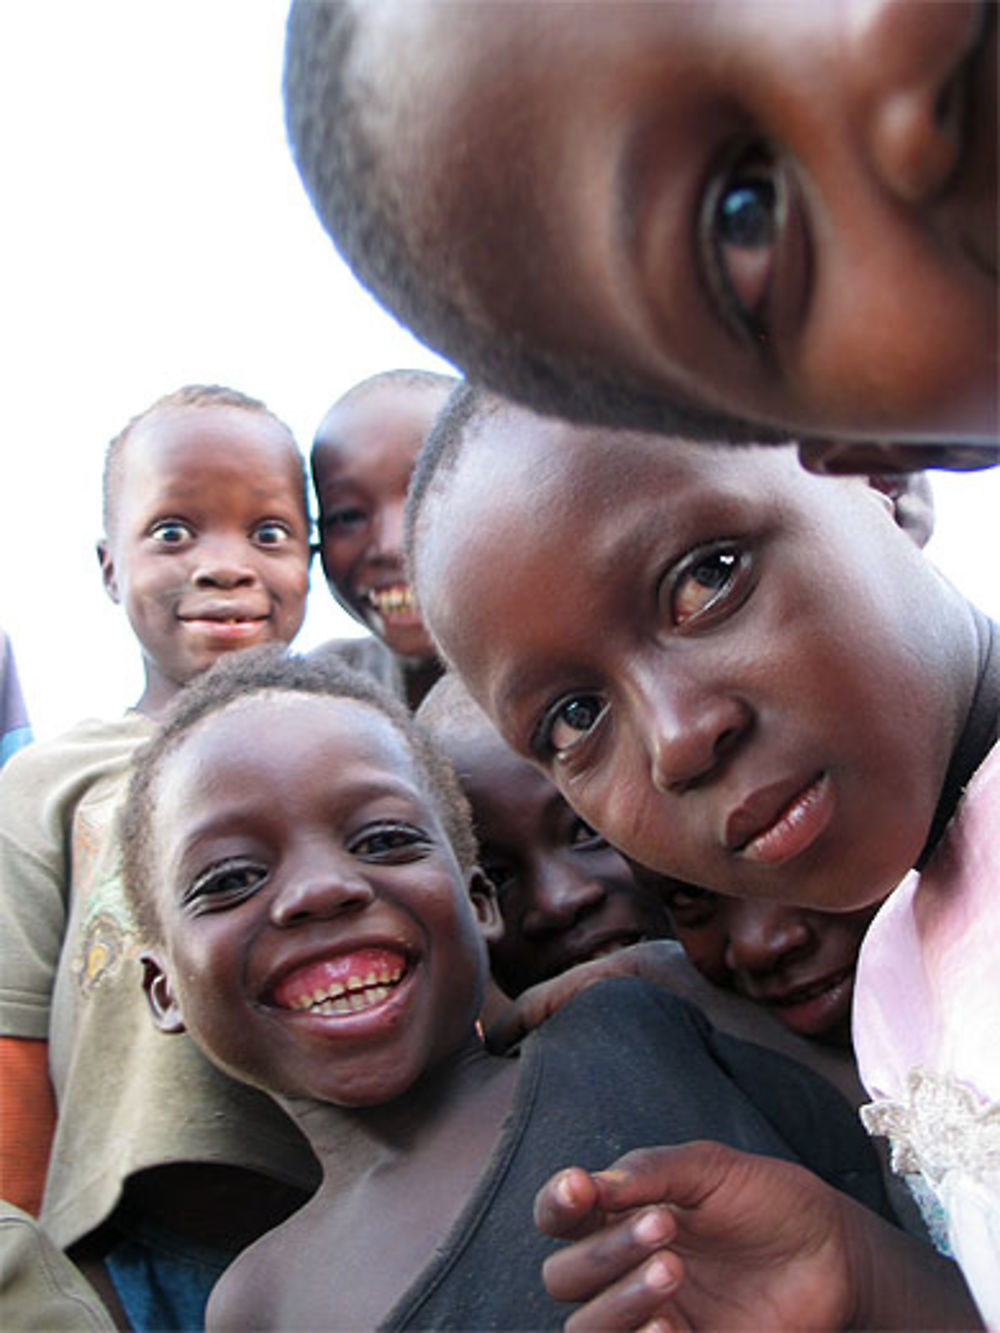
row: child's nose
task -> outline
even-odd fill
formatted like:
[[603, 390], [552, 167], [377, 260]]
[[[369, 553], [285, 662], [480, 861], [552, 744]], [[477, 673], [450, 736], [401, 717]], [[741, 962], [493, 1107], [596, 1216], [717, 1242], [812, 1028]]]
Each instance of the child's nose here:
[[405, 497], [382, 505], [373, 519], [371, 527], [371, 548], [375, 555], [401, 560], [404, 547], [404, 519]]
[[749, 707], [743, 699], [733, 692], [706, 688], [703, 682], [679, 678], [669, 669], [639, 682], [633, 692], [632, 706], [636, 711], [636, 728], [647, 748], [653, 785], [661, 792], [680, 792], [708, 777], [751, 728], [753, 719]]
[[369, 883], [353, 866], [330, 863], [321, 868], [290, 873], [273, 898], [271, 910], [271, 922], [280, 928], [286, 928], [316, 920], [331, 919], [346, 912], [359, 910], [374, 901], [374, 893]]
[[250, 585], [258, 581], [258, 575], [255, 566], [242, 542], [201, 542], [191, 577], [198, 587], [217, 587], [226, 589]]
[[736, 974], [762, 974], [776, 969], [780, 964], [809, 946], [811, 935], [808, 922], [797, 909], [771, 902], [735, 900], [727, 906], [728, 937], [725, 958], [727, 966]]
[[865, 140], [872, 162], [888, 189], [904, 202], [915, 203], [934, 196], [947, 184], [961, 157], [967, 109], [962, 92], [963, 63], [980, 34], [983, 6], [968, 0], [855, 0], [849, 8], [849, 48], [853, 61]]
[[601, 903], [607, 897], [605, 888], [599, 881], [588, 875], [570, 861], [553, 858], [533, 867], [530, 888], [530, 908], [525, 914], [523, 928], [526, 935], [541, 935], [569, 928], [581, 916]]

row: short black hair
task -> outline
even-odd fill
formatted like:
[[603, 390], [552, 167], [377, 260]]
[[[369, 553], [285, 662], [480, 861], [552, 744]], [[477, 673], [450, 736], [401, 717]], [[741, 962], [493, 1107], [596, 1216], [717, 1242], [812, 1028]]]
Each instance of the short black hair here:
[[497, 742], [506, 748], [506, 744], [490, 718], [473, 698], [459, 675], [454, 670], [447, 670], [437, 680], [420, 703], [415, 714], [416, 719], [435, 743], [446, 749], [452, 737], [465, 737], [469, 734], [485, 734], [496, 738]]
[[470, 312], [456, 296], [448, 272], [458, 261], [431, 225], [422, 236], [407, 213], [408, 195], [389, 178], [373, 121], [383, 90], [364, 81], [351, 63], [359, 34], [359, 15], [352, 0], [293, 0], [286, 26], [284, 93], [287, 132], [300, 175], [324, 227], [359, 280], [399, 319], [467, 375], [541, 413], [561, 416], [578, 423], [613, 426], [716, 442], [779, 443], [791, 440], [791, 434], [677, 399], [672, 402], [589, 356], [567, 357], [549, 349], [531, 348], [521, 334], [503, 333]]
[[204, 719], [257, 694], [303, 694], [358, 701], [383, 714], [397, 730], [413, 757], [420, 776], [437, 807], [445, 831], [463, 873], [475, 865], [477, 853], [468, 803], [451, 763], [394, 696], [371, 677], [332, 657], [321, 659], [290, 655], [280, 645], [263, 645], [224, 657], [180, 692], [155, 736], [136, 753], [121, 823], [122, 872], [126, 893], [143, 937], [156, 943], [160, 936], [154, 889], [156, 875], [154, 825], [157, 780], [165, 760]]
[[159, 413], [181, 408], [203, 408], [232, 407], [263, 416], [275, 424], [286, 434], [301, 462], [303, 504], [308, 515], [308, 481], [304, 460], [288, 425], [260, 400], [233, 388], [216, 384], [188, 384], [160, 397], [129, 420], [122, 430], [111, 439], [105, 450], [102, 491], [104, 532], [110, 536], [125, 468], [126, 448], [129, 438], [142, 423]]

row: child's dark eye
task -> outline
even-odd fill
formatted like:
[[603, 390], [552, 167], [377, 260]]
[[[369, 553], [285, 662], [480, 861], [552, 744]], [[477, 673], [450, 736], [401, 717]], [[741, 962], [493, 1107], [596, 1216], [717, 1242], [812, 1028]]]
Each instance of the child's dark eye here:
[[193, 879], [182, 899], [185, 905], [192, 904], [205, 910], [216, 910], [233, 905], [249, 897], [266, 877], [267, 869], [259, 863], [239, 860], [229, 860], [208, 868]]
[[676, 883], [666, 887], [661, 884], [659, 891], [666, 908], [679, 924], [690, 926], [704, 924], [715, 915], [718, 900], [718, 896], [712, 891], [681, 883]]
[[745, 561], [740, 551], [732, 547], [722, 547], [694, 555], [684, 564], [669, 583], [669, 617], [674, 626], [681, 626], [713, 610], [722, 608], [731, 592], [740, 585], [740, 575], [745, 571]]
[[768, 334], [765, 316], [774, 273], [780, 225], [780, 199], [773, 166], [761, 152], [754, 152], [744, 156], [714, 193], [708, 230], [709, 266], [711, 280], [723, 303], [725, 315], [732, 317], [758, 342], [766, 342]]
[[412, 826], [394, 824], [389, 826], [381, 826], [363, 831], [350, 845], [351, 853], [363, 860], [387, 863], [400, 863], [418, 858], [429, 848], [431, 840], [425, 832]]
[[181, 545], [192, 539], [193, 532], [189, 525], [179, 520], [163, 520], [154, 525], [150, 531], [150, 535], [157, 543], [173, 546]]
[[553, 753], [564, 755], [593, 731], [607, 710], [607, 703], [598, 694], [579, 694], [565, 697], [548, 710], [539, 727], [533, 746], [544, 757], [550, 757]]
[[341, 508], [326, 511], [322, 514], [320, 526], [324, 535], [338, 536], [363, 524], [367, 518], [366, 512], [360, 506], [345, 506]]
[[258, 544], [266, 546], [276, 546], [281, 545], [289, 541], [292, 535], [291, 530], [286, 523], [276, 520], [268, 520], [257, 525], [253, 532], [253, 538]]
[[586, 822], [577, 817], [573, 821], [570, 833], [570, 845], [579, 850], [598, 850], [608, 846], [606, 840]]

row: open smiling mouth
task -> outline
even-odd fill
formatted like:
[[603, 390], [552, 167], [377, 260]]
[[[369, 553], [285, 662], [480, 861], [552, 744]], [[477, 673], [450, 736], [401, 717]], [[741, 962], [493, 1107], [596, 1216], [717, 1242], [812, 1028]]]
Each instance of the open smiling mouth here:
[[323, 1015], [347, 1015], [371, 1008], [385, 1001], [402, 979], [407, 969], [406, 960], [400, 955], [386, 950], [364, 950], [357, 953], [299, 968], [287, 976], [275, 987], [272, 998], [275, 1006], [296, 1012]]
[[768, 998], [765, 1002], [776, 1008], [789, 1008], [808, 1003], [840, 987], [850, 980], [853, 974], [853, 967], [848, 967], [833, 975], [789, 991], [782, 995]]
[[413, 617], [418, 615], [415, 597], [412, 590], [408, 584], [399, 584], [388, 588], [372, 589], [367, 592], [365, 597], [370, 606], [384, 618]]

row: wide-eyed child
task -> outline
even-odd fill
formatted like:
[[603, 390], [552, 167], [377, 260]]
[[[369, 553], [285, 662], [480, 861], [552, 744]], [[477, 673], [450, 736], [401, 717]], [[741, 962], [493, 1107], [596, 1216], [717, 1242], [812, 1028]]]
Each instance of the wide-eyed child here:
[[104, 536], [97, 547], [105, 588], [125, 612], [142, 656], [145, 683], [138, 701], [121, 718], [84, 721], [65, 735], [15, 755], [0, 774], [0, 862], [3, 962], [0, 1014], [4, 1068], [4, 1194], [40, 1216], [52, 1239], [81, 1263], [128, 1324], [137, 1329], [198, 1328], [209, 1288], [234, 1253], [300, 1201], [315, 1180], [316, 1164], [302, 1137], [270, 1101], [219, 1075], [188, 1040], [167, 1045], [151, 1038], [141, 987], [137, 934], [121, 888], [117, 815], [134, 752], [155, 730], [163, 710], [182, 686], [220, 659], [253, 645], [289, 643], [302, 623], [308, 579], [309, 542], [304, 461], [287, 427], [258, 400], [220, 386], [188, 386], [164, 397], [133, 419], [108, 447], [104, 479]]
[[553, 783], [510, 749], [455, 675], [448, 673], [437, 682], [416, 713], [419, 721], [454, 765], [471, 809], [481, 869], [496, 891], [503, 931], [489, 943], [491, 971], [501, 988], [511, 997], [576, 965], [672, 932], [657, 888], [640, 886], [626, 860], [572, 810]]
[[992, 1301], [999, 1264], [988, 1237], [1000, 1201], [993, 1187], [982, 1189], [975, 1164], [990, 1148], [1000, 1094], [1000, 1060], [993, 1035], [1000, 1005], [995, 962], [1000, 953], [1000, 876], [996, 848], [998, 666], [995, 628], [953, 588], [895, 523], [888, 499], [861, 479], [812, 477], [789, 449], [723, 449], [623, 433], [609, 446], [604, 430], [571, 427], [469, 389], [439, 423], [414, 482], [410, 520], [416, 588], [434, 641], [511, 745], [555, 781], [582, 818], [642, 865], [718, 892], [836, 911], [862, 910], [892, 894], [865, 936], [855, 994], [855, 1047], [872, 1106], [864, 1113], [875, 1132], [890, 1134], [899, 1168], [918, 1179], [931, 1220], [956, 1252], [980, 1302]]
[[356, 667], [369, 670], [414, 707], [441, 671], [435, 652], [421, 621], [403, 561], [403, 513], [406, 493], [416, 456], [437, 414], [458, 382], [452, 377], [427, 371], [402, 369], [382, 372], [354, 386], [328, 410], [316, 432], [310, 457], [318, 506], [319, 552], [328, 586], [335, 599], [370, 631], [370, 639], [337, 641], [316, 651], [336, 651]]
[[[601, 1162], [609, 1149], [705, 1135], [804, 1163], [860, 1198], [881, 1199], [876, 1167], [849, 1110], [823, 1081], [779, 1057], [714, 1033], [690, 1007], [642, 983], [620, 979], [594, 986], [527, 1039], [516, 1058], [491, 1056], [480, 1041], [477, 1023], [487, 971], [486, 941], [500, 929], [495, 894], [479, 869], [468, 810], [454, 772], [397, 701], [370, 679], [334, 660], [321, 663], [261, 650], [224, 663], [192, 684], [136, 765], [126, 816], [126, 883], [146, 931], [145, 988], [165, 1043], [182, 1030], [226, 1073], [274, 1094], [307, 1136], [324, 1168], [323, 1184], [304, 1208], [238, 1258], [212, 1293], [207, 1322], [209, 1329], [426, 1328], [559, 1328], [564, 1312], [544, 1291], [540, 1265], [553, 1246], [530, 1225], [533, 1193], [560, 1160]], [[893, 1245], [912, 1243], [872, 1211], [871, 1222]]]
[[698, 0], [454, 5], [437, 0], [297, 0], [289, 16], [285, 79], [286, 115], [299, 169], [323, 223], [358, 276], [400, 319], [473, 379], [547, 414], [710, 441], [796, 439], [809, 466], [858, 472], [982, 465], [998, 457], [997, 120], [997, 6], [994, 0], [882, 0], [836, 5], [823, 0]]

